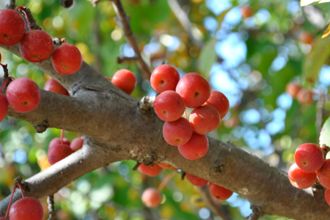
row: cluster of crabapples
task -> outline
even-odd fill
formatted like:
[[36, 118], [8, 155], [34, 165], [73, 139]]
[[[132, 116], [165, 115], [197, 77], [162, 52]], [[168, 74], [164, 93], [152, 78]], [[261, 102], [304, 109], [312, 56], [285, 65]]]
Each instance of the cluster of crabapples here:
[[287, 92], [292, 98], [297, 99], [298, 102], [304, 105], [309, 105], [313, 103], [313, 99], [314, 93], [312, 90], [303, 88], [299, 83], [295, 82], [291, 82], [287, 85], [286, 90]]
[[[181, 79], [176, 69], [170, 65], [164, 64], [155, 68], [152, 73], [150, 79], [151, 86], [158, 94], [153, 103], [154, 110], [159, 119], [164, 121], [162, 132], [164, 140], [168, 144], [177, 148], [182, 157], [189, 160], [196, 160], [205, 156], [208, 151], [208, 140], [206, 134], [211, 131], [217, 128], [221, 119], [227, 114], [229, 107], [229, 101], [223, 93], [216, 91], [211, 91], [209, 83], [201, 76], [197, 73], [187, 73]], [[199, 177], [187, 173], [185, 176], [193, 185], [200, 187], [208, 184], [209, 190], [212, 196], [221, 200], [226, 200], [231, 196], [233, 192], [221, 186], [211, 183]], [[130, 71], [125, 69], [121, 69], [114, 74], [111, 81], [114, 85], [129, 94], [133, 91], [136, 83], [135, 75]], [[156, 207], [162, 202], [162, 196], [159, 188], [147, 188], [142, 195], [142, 200], [145, 205], [152, 208]], [[167, 163], [160, 163], [151, 165], [139, 164], [138, 169], [142, 174], [153, 177], [157, 176], [164, 169], [176, 170], [176, 168]]]
[[[70, 75], [76, 73], [81, 68], [82, 62], [82, 57], [78, 48], [68, 43], [64, 42], [58, 45], [54, 44], [51, 36], [45, 31], [38, 29], [32, 29], [25, 7], [19, 7], [16, 9], [4, 9], [0, 10], [0, 45], [5, 47], [18, 46], [20, 54], [25, 60], [35, 63], [50, 60], [53, 68], [59, 75]], [[9, 108], [18, 113], [26, 113], [35, 110], [39, 106], [41, 98], [41, 93], [39, 88], [35, 82], [25, 77], [14, 79], [5, 76], [1, 86], [0, 101], [0, 121], [6, 117]], [[9, 204], [6, 216], [0, 219], [20, 220], [27, 219], [39, 220], [43, 219], [43, 210], [41, 204], [36, 198], [24, 197], [13, 204]], [[70, 142], [63, 138], [56, 138], [51, 141], [49, 146], [48, 155], [49, 163], [53, 164], [80, 148], [83, 144], [83, 139], [79, 137]], [[45, 90], [64, 95], [69, 95], [68, 91], [58, 82], [53, 79], [49, 79], [45, 85]]]
[[330, 205], [330, 159], [324, 159], [327, 150], [323, 150], [319, 145], [311, 143], [304, 143], [299, 146], [296, 150], [294, 156], [295, 163], [291, 165], [288, 171], [288, 177], [292, 185], [300, 189], [304, 189], [308, 188], [312, 186], [317, 182], [325, 188], [324, 198], [328, 205]]

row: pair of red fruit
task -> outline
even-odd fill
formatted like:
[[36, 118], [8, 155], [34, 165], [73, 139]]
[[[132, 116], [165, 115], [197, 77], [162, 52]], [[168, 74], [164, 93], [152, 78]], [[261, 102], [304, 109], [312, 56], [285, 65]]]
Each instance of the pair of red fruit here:
[[288, 171], [288, 176], [290, 181], [292, 185], [298, 188], [303, 189], [308, 188], [315, 184], [317, 181], [326, 189], [324, 195], [325, 200], [330, 206], [330, 159], [324, 159], [325, 155], [319, 145], [311, 143], [306, 143], [299, 146], [295, 152], [294, 157], [296, 163], [292, 164]]
[[57, 73], [66, 75], [73, 74], [80, 69], [82, 62], [82, 57], [78, 48], [73, 45], [66, 43], [61, 44], [59, 47], [55, 48], [51, 36], [47, 33], [41, 30], [30, 30], [26, 31], [26, 29], [30, 29], [28, 24], [27, 26], [24, 20], [17, 10], [10, 9], [0, 10], [0, 45], [11, 46], [19, 43], [19, 49], [22, 57], [31, 62], [40, 62], [51, 58], [51, 62], [54, 69]]

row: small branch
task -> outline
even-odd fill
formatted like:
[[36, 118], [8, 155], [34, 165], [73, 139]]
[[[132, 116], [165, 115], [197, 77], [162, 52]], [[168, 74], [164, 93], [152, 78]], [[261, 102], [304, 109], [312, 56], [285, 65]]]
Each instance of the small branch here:
[[31, 29], [38, 30], [36, 29], [40, 30], [41, 28], [37, 23], [34, 18], [29, 8], [28, 8], [24, 6], [22, 6], [18, 7], [18, 10], [22, 12], [26, 20], [29, 25], [30, 30]]
[[112, 1], [116, 11], [117, 15], [119, 18], [123, 27], [124, 32], [126, 37], [128, 41], [135, 53], [135, 55], [138, 59], [138, 61], [142, 70], [144, 78], [148, 80], [149, 80], [151, 73], [149, 66], [146, 63], [142, 57], [141, 53], [136, 40], [134, 36], [129, 23], [128, 18], [125, 12], [122, 4], [120, 0], [109, 0]]
[[252, 213], [248, 218], [248, 220], [258, 220], [261, 216], [265, 215], [264, 214], [261, 208], [257, 206], [253, 205], [251, 206], [252, 212]]
[[327, 96], [326, 92], [320, 90], [319, 97], [317, 104], [316, 120], [316, 124], [317, 132], [320, 133], [324, 121], [325, 111], [325, 107]]
[[52, 195], [54, 194], [50, 195], [47, 197], [48, 209], [48, 220], [55, 220], [56, 218], [55, 204], [54, 201], [54, 195]]
[[140, 109], [147, 112], [148, 111], [152, 109], [154, 99], [153, 98], [148, 96], [144, 96], [139, 102], [138, 104]]
[[228, 213], [225, 213], [221, 204], [218, 204], [214, 201], [207, 188], [207, 186], [203, 186], [205, 187], [200, 187], [198, 188], [201, 195], [207, 206], [211, 209], [214, 214], [220, 217], [224, 220], [231, 220], [230, 215], [229, 217]]
[[138, 57], [128, 57], [122, 56], [124, 57], [117, 57], [117, 63], [120, 64], [127, 62], [134, 62], [138, 61]]

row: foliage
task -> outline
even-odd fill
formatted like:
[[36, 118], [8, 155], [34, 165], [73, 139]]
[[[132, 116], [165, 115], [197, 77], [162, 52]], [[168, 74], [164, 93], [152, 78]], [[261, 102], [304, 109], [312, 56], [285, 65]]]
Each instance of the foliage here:
[[[217, 131], [212, 135], [224, 141], [231, 141], [249, 151], [254, 151], [270, 164], [285, 170], [292, 161], [292, 154], [299, 144], [305, 142], [318, 143], [319, 133], [316, 122], [318, 94], [327, 90], [330, 84], [329, 61], [329, 38], [321, 39], [323, 29], [308, 18], [296, 0], [243, 1], [237, 0], [204, 0], [180, 1], [182, 8], [186, 10], [195, 34], [191, 36], [183, 29], [169, 6], [169, 1], [157, 0], [123, 0], [125, 10], [129, 16], [133, 31], [145, 56], [154, 67], [165, 61], [176, 66], [182, 72], [199, 71], [210, 80], [213, 88], [220, 90], [228, 96], [231, 104], [231, 111]], [[166, 200], [159, 209], [149, 211], [144, 208], [140, 200], [141, 191], [148, 186], [157, 186], [169, 172], [163, 172], [160, 177], [151, 179], [142, 177], [138, 172], [132, 170], [136, 163], [132, 161], [123, 161], [87, 174], [63, 189], [55, 197], [60, 219], [127, 219], [142, 220], [148, 211], [162, 219], [216, 219], [208, 209], [198, 190], [177, 175], [164, 189]], [[143, 78], [135, 62], [117, 63], [117, 57], [135, 56], [126, 40], [120, 25], [116, 19], [114, 10], [109, 1], [100, 1], [94, 9], [90, 2], [85, 0], [76, 1], [72, 8], [64, 9], [56, 0], [17, 0], [18, 5], [25, 5], [30, 8], [38, 23], [53, 36], [66, 38], [68, 42], [76, 44], [83, 54], [84, 60], [109, 78], [118, 68], [127, 68], [135, 72], [138, 78], [138, 87], [133, 93], [133, 97], [140, 98], [146, 94], [153, 94], [148, 83]], [[1, 154], [0, 161], [0, 198], [9, 195], [15, 176], [19, 175], [26, 178], [40, 171], [45, 166], [48, 142], [54, 137], [59, 136], [59, 129], [49, 129], [41, 134], [36, 134], [33, 127], [26, 122], [7, 117], [0, 125]], [[11, 74], [16, 77], [29, 76], [42, 88], [46, 80], [45, 75], [36, 67], [1, 49], [4, 62], [8, 64]], [[311, 105], [305, 106], [290, 97], [285, 91], [286, 85], [292, 81], [299, 81], [304, 87], [315, 90], [315, 102]], [[248, 202], [236, 194], [224, 206], [234, 220], [242, 219], [251, 213]], [[244, 5], [250, 5], [253, 11], [253, 17], [243, 19], [240, 13], [240, 8]], [[302, 32], [308, 32], [315, 38], [312, 46], [300, 41], [299, 37]], [[326, 21], [328, 3], [323, 6], [316, 5], [319, 15]], [[327, 1], [302, 1], [302, 5]], [[67, 138], [73, 139], [76, 133], [66, 132]], [[266, 216], [261, 219], [281, 219], [275, 216]], [[326, 111], [330, 105], [325, 103]]]

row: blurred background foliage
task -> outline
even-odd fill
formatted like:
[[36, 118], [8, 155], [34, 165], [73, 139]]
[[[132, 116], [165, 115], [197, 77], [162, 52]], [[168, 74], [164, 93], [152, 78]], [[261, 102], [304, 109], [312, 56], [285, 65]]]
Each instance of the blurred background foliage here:
[[[210, 81], [213, 88], [221, 91], [227, 95], [230, 101], [231, 109], [218, 130], [211, 135], [223, 141], [229, 141], [261, 157], [271, 165], [285, 170], [292, 161], [292, 153], [299, 144], [305, 142], [318, 142], [319, 126], [316, 122], [320, 94], [327, 94], [330, 81], [329, 39], [320, 39], [329, 19], [330, 4], [315, 5], [301, 8], [298, 0], [167, 0], [123, 0], [124, 7], [128, 15], [134, 33], [145, 58], [152, 68], [164, 62], [175, 65], [181, 73], [197, 71]], [[59, 191], [55, 197], [58, 216], [60, 220], [79, 219], [143, 220], [151, 216], [155, 219], [174, 220], [221, 219], [213, 214], [201, 197], [199, 190], [186, 181], [182, 181], [178, 173], [163, 190], [165, 196], [163, 203], [159, 208], [152, 210], [145, 208], [140, 201], [141, 192], [148, 186], [157, 187], [163, 178], [169, 175], [170, 171], [164, 171], [158, 178], [149, 179], [132, 170], [135, 164], [134, 160], [115, 163], [86, 175]], [[66, 38], [68, 42], [76, 44], [83, 54], [84, 59], [100, 72], [109, 77], [119, 68], [127, 68], [135, 72], [138, 79], [138, 85], [133, 94], [138, 99], [146, 94], [155, 95], [142, 75], [135, 62], [117, 63], [117, 57], [131, 57], [135, 54], [127, 42], [110, 1], [102, 0], [94, 8], [88, 0], [79, 0], [69, 9], [63, 8], [57, 0], [18, 0], [17, 4], [29, 7], [40, 25], [53, 36]], [[9, 195], [15, 176], [29, 177], [47, 166], [47, 147], [51, 139], [60, 135], [59, 129], [49, 129], [41, 134], [37, 134], [29, 123], [12, 118], [8, 118], [0, 123], [0, 198]], [[48, 77], [40, 69], [1, 49], [3, 62], [8, 64], [11, 74], [16, 77], [27, 76], [36, 81], [41, 88]], [[225, 211], [235, 220], [243, 219], [251, 213], [249, 202], [235, 194], [227, 201], [221, 203]], [[286, 93], [287, 84], [293, 81], [298, 82], [305, 88], [314, 91], [314, 100], [312, 104], [303, 105]], [[71, 140], [78, 134], [66, 132], [66, 137]], [[274, 216], [266, 216], [261, 219], [286, 219]], [[185, 12], [180, 19], [178, 10]], [[0, 1], [0, 6], [4, 8], [4, 1]], [[329, 103], [325, 103], [325, 108], [329, 108]]]

